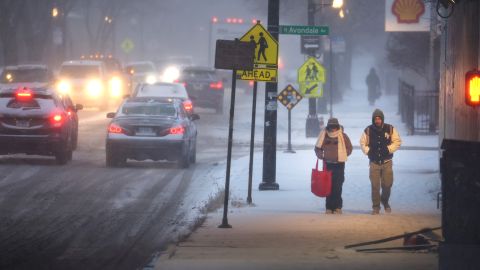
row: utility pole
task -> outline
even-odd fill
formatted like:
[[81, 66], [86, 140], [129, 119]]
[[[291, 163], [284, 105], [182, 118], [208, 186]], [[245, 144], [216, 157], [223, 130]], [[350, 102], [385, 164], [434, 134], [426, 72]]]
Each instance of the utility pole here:
[[[265, 110], [264, 133], [263, 160], [263, 171], [262, 182], [259, 186], [259, 190], [278, 190], [280, 186], [276, 182], [276, 143], [277, 121], [277, 83], [266, 82], [265, 101]], [[268, 22], [267, 20], [268, 27], [267, 29], [273, 37], [279, 42], [279, 0], [268, 0]]]
[[[320, 131], [320, 125], [317, 114], [316, 105], [316, 98], [309, 98], [309, 112], [306, 121], [306, 137], [317, 137]], [[308, 20], [307, 24], [312, 27], [315, 23], [314, 21], [315, 9], [315, 5], [313, 0], [308, 0], [308, 17], [307, 15]], [[308, 48], [308, 56], [315, 57], [315, 48]]]

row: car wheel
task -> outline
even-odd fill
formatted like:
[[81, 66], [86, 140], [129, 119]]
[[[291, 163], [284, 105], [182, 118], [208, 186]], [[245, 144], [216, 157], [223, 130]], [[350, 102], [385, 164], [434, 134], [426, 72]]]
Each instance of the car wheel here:
[[56, 162], [58, 165], [65, 165], [70, 159], [71, 161], [72, 154], [72, 150], [70, 149], [63, 149], [65, 150], [61, 150], [57, 152], [56, 152], [55, 156]]
[[107, 147], [106, 150], [106, 166], [109, 167], [115, 167], [119, 166], [120, 160], [117, 153], [109, 147]]
[[72, 142], [72, 150], [76, 150], [78, 145], [78, 133], [77, 133], [73, 135]]
[[190, 157], [190, 161], [192, 164], [196, 163], [196, 141], [194, 142], [193, 151], [191, 153]]
[[187, 168], [189, 167], [190, 159], [189, 151], [188, 147], [183, 146], [181, 149], [182, 149], [182, 153], [177, 162], [177, 166], [180, 168]]
[[109, 148], [107, 148], [106, 153], [106, 166], [109, 167], [115, 167], [117, 163], [115, 158], [112, 152]]

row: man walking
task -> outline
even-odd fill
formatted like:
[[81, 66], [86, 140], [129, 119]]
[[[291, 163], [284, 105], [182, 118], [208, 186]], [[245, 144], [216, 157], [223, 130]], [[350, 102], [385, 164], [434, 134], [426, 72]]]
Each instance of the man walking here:
[[372, 115], [372, 124], [365, 129], [360, 139], [360, 143], [363, 153], [368, 156], [370, 163], [369, 175], [371, 183], [372, 193], [372, 214], [375, 215], [380, 213], [380, 203], [382, 204], [386, 213], [391, 213], [391, 208], [389, 203], [389, 199], [392, 185], [393, 185], [393, 174], [392, 163], [393, 153], [401, 146], [401, 139], [396, 129], [391, 125], [384, 123], [384, 115], [382, 111], [377, 108]]

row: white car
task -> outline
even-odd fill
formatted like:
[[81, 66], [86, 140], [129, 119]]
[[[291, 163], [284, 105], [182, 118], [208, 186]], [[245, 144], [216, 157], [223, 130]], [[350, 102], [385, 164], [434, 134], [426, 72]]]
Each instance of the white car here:
[[59, 71], [58, 80], [56, 87], [59, 92], [69, 94], [74, 102], [83, 104], [89, 107], [96, 107], [101, 109], [105, 109], [107, 108], [111, 98], [108, 85], [108, 79], [104, 64], [102, 61], [90, 60], [76, 60], [74, 61], [67, 61], [62, 64]]
[[144, 83], [137, 85], [133, 93], [133, 97], [156, 97], [175, 98], [179, 98], [182, 102], [185, 110], [189, 113], [193, 113], [193, 105], [184, 86], [178, 83], [173, 83], [157, 82], [159, 83], [152, 84]]

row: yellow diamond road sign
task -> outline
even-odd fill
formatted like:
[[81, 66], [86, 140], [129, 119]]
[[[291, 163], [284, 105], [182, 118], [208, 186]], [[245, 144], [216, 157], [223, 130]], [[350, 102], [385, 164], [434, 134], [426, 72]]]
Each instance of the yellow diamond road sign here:
[[128, 53], [132, 51], [135, 46], [134, 45], [133, 41], [131, 39], [127, 38], [121, 43], [121, 47], [125, 53]]
[[294, 87], [289, 84], [285, 89], [281, 91], [277, 97], [277, 100], [281, 103], [289, 110], [293, 109], [293, 108], [303, 97], [298, 93]]
[[298, 69], [298, 76], [297, 80], [300, 86], [300, 91], [304, 97], [309, 98], [317, 98], [323, 96], [323, 85], [325, 82], [325, 69], [314, 57], [309, 57], [305, 63]]
[[277, 82], [278, 53], [278, 43], [264, 27], [259, 23], [258, 23], [250, 29], [245, 35], [240, 38], [240, 41], [255, 43], [255, 53], [252, 57], [254, 58], [254, 71], [243, 71], [241, 70], [237, 71], [237, 79], [246, 80], [262, 81], [273, 82]]

